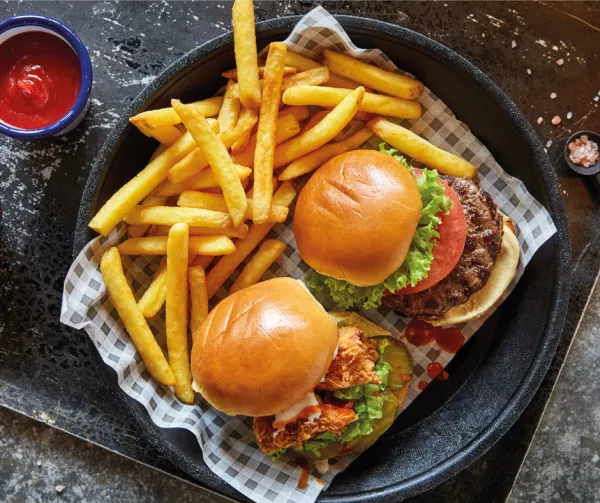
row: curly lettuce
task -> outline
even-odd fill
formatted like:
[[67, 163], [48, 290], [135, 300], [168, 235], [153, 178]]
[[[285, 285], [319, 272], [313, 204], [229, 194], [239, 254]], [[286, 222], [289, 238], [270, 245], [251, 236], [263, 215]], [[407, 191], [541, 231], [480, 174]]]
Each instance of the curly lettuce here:
[[[425, 168], [421, 170], [421, 175], [416, 180], [422, 202], [423, 210], [418, 226], [406, 256], [405, 260], [398, 270], [387, 278], [384, 282], [376, 285], [365, 287], [356, 286], [346, 281], [333, 278], [314, 272], [308, 278], [308, 287], [315, 292], [323, 292], [328, 293], [334, 302], [339, 306], [346, 309], [355, 307], [364, 309], [377, 308], [381, 305], [384, 292], [388, 290], [393, 293], [402, 289], [409, 285], [414, 286], [427, 277], [433, 258], [432, 250], [439, 235], [436, 229], [441, 221], [440, 214], [448, 214], [453, 203], [445, 193], [437, 171]], [[382, 152], [392, 156], [399, 161], [409, 170], [414, 173], [412, 168], [404, 157], [397, 154], [397, 149], [387, 148], [384, 142], [378, 146]]]

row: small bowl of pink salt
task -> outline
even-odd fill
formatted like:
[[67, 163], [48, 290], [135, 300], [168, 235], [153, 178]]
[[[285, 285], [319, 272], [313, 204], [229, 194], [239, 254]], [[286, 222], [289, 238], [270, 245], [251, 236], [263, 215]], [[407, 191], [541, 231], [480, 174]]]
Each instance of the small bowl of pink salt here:
[[564, 155], [567, 162], [571, 168], [579, 174], [588, 175], [597, 174], [600, 170], [600, 153], [599, 149], [600, 141], [600, 135], [590, 131], [579, 131], [570, 137], [565, 144]]

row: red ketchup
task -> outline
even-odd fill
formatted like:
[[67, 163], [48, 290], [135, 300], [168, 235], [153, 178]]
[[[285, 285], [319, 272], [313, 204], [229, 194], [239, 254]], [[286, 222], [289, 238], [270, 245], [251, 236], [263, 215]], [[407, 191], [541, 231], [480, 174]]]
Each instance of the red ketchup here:
[[465, 341], [464, 335], [455, 327], [446, 328], [440, 327], [436, 327], [424, 321], [412, 319], [406, 328], [405, 332], [405, 336], [408, 342], [415, 346], [423, 346], [435, 340], [440, 349], [450, 353], [455, 353], [461, 348]]
[[0, 120], [12, 126], [22, 129], [37, 129], [50, 125], [65, 116], [74, 105], [81, 86], [81, 70], [77, 56], [70, 46], [60, 38], [49, 33], [35, 31], [18, 34], [10, 38], [0, 45]]

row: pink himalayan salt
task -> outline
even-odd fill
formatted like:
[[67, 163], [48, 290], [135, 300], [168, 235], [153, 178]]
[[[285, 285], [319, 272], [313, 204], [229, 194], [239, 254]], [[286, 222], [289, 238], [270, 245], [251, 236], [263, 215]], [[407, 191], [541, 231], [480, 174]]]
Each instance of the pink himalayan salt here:
[[570, 153], [569, 158], [570, 156], [571, 161], [584, 167], [592, 167], [597, 162], [600, 155], [597, 143], [589, 140], [587, 135], [582, 135], [581, 137], [572, 142], [568, 145]]

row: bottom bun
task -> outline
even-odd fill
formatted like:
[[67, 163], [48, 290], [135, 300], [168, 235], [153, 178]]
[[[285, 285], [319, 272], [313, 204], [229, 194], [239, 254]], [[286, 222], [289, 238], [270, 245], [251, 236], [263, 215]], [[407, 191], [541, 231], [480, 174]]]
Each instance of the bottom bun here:
[[453, 325], [466, 322], [480, 317], [497, 305], [515, 276], [520, 256], [520, 249], [518, 241], [514, 233], [509, 226], [505, 224], [500, 252], [488, 281], [484, 287], [469, 298], [467, 302], [456, 306], [447, 311], [440, 319], [430, 322], [436, 326]]

